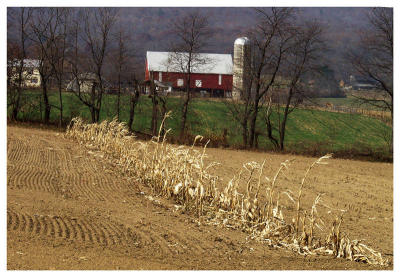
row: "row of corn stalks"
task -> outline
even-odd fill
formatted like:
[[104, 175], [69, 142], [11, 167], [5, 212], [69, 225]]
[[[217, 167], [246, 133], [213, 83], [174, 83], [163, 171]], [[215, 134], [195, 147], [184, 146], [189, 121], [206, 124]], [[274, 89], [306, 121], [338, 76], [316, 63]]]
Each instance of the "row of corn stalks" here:
[[[110, 122], [104, 121], [99, 124], [87, 124], [80, 118], [74, 118], [66, 130], [66, 137], [74, 139], [86, 147], [100, 150], [126, 174], [134, 177], [151, 189], [154, 196], [160, 196], [172, 199], [183, 208], [194, 213], [208, 223], [246, 231], [250, 237], [274, 247], [290, 249], [302, 255], [330, 255], [351, 260], [386, 266], [390, 262], [379, 253], [358, 240], [350, 240], [341, 229], [343, 218], [343, 211], [333, 209], [324, 203], [321, 195], [317, 195], [310, 209], [305, 209], [302, 200], [308, 174], [317, 165], [325, 164], [332, 155], [325, 155], [310, 165], [302, 179], [296, 192], [279, 190], [277, 184], [278, 179], [290, 165], [290, 161], [283, 161], [272, 178], [265, 177], [263, 173], [265, 161], [261, 164], [254, 162], [244, 164], [242, 170], [225, 185], [219, 177], [210, 173], [218, 164], [217, 162], [205, 163], [207, 142], [203, 148], [194, 147], [197, 141], [203, 140], [200, 135], [195, 138], [192, 147], [177, 146], [166, 143], [167, 130], [161, 137], [162, 126], [169, 115], [168, 113], [161, 124], [159, 135], [146, 142], [137, 140], [129, 134], [125, 123], [114, 120]], [[284, 196], [291, 207], [280, 204]]]

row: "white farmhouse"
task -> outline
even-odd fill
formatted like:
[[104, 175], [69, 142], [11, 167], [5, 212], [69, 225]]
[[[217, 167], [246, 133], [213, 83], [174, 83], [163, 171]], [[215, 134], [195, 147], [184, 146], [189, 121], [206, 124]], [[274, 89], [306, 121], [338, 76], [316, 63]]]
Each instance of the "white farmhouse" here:
[[[41, 77], [39, 71], [40, 60], [30, 59], [24, 59], [23, 62], [22, 83], [23, 86], [27, 88], [31, 87], [36, 88], [41, 86]], [[9, 63], [9, 66], [12, 66], [12, 71], [13, 73], [11, 78], [11, 82], [16, 83], [17, 83], [18, 77], [18, 68], [20, 65], [20, 60], [16, 60], [13, 62]]]

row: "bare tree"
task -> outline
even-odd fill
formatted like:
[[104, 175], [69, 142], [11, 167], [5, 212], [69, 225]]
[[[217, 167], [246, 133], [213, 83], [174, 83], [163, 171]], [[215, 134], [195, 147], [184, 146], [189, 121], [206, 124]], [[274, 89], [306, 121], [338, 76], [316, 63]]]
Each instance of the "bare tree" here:
[[[81, 38], [83, 36], [82, 31], [82, 24], [81, 20], [83, 16], [82, 14], [82, 10], [79, 10], [71, 14], [70, 23], [68, 33], [68, 45], [66, 55], [67, 68], [69, 68], [68, 73], [72, 78], [72, 80], [68, 85], [66, 89], [74, 93], [77, 98], [92, 112], [92, 95], [88, 93], [82, 89], [85, 83], [85, 77], [90, 69], [88, 65], [89, 63], [89, 58], [87, 52], [84, 51], [85, 46]], [[93, 120], [93, 113], [92, 118]]]
[[133, 132], [133, 124], [135, 116], [135, 109], [139, 99], [141, 91], [143, 87], [137, 78], [137, 62], [134, 53], [136, 52], [133, 45], [132, 37], [132, 33], [123, 29], [119, 25], [119, 30], [114, 35], [116, 43], [113, 55], [111, 55], [113, 68], [115, 68], [113, 76], [114, 81], [116, 81], [118, 89], [117, 94], [117, 100], [116, 111], [118, 120], [121, 120], [121, 94], [127, 92], [129, 95], [129, 113], [128, 126], [130, 131]]
[[152, 135], [155, 136], [157, 135], [158, 115], [159, 106], [158, 108], [159, 101], [158, 96], [158, 92], [156, 88], [156, 86], [153, 79], [151, 79], [150, 82], [150, 93], [149, 97], [151, 98], [152, 104], [152, 110], [151, 129]]
[[121, 85], [123, 81], [127, 82], [127, 64], [129, 56], [129, 52], [128, 50], [127, 43], [129, 46], [129, 38], [121, 27], [115, 36], [117, 43], [117, 47], [115, 52], [113, 56], [114, 56], [113, 63], [115, 68], [117, 85], [118, 89], [117, 94], [117, 108], [116, 106], [118, 120], [120, 120], [120, 109], [121, 103], [120, 105], [121, 93]]
[[133, 125], [135, 113], [135, 108], [139, 100], [141, 89], [138, 81], [135, 74], [134, 74], [131, 79], [132, 85], [132, 90], [130, 93], [130, 111], [128, 125], [130, 132], [133, 132]]
[[296, 31], [292, 24], [291, 20], [293, 19], [294, 13], [293, 9], [289, 8], [273, 8], [269, 9], [256, 9], [260, 16], [259, 23], [255, 29], [251, 30], [249, 35], [255, 46], [254, 70], [252, 71], [254, 82], [253, 80], [254, 90], [253, 108], [250, 120], [250, 129], [249, 146], [254, 147], [256, 136], [256, 124], [261, 100], [266, 94], [274, 83], [280, 69], [282, 61], [285, 55], [292, 46], [291, 42], [296, 35]]
[[291, 25], [294, 12], [292, 8], [264, 8], [262, 9], [254, 9], [257, 16], [257, 22], [254, 27], [249, 30], [247, 36], [249, 37], [251, 45], [251, 57], [245, 57], [252, 62], [243, 65], [249, 77], [245, 81], [243, 88], [239, 88], [241, 96], [239, 101], [232, 99], [228, 105], [235, 120], [239, 122], [242, 128], [242, 134], [244, 146], [254, 147], [256, 138], [256, 123], [262, 101], [273, 85], [278, 74], [285, 55], [292, 46], [292, 41], [296, 34], [296, 29]]
[[210, 62], [198, 53], [207, 45], [208, 41], [212, 34], [209, 25], [207, 17], [201, 14], [197, 11], [193, 12], [190, 12], [172, 21], [171, 26], [172, 33], [177, 37], [177, 41], [172, 46], [172, 54], [169, 58], [172, 67], [178, 68], [180, 72], [184, 73], [185, 79], [185, 93], [183, 99], [182, 114], [180, 130], [180, 140], [183, 141], [185, 134], [188, 110], [190, 101], [192, 97], [191, 92], [191, 76], [193, 71], [198, 67], [206, 64]]
[[[240, 94], [240, 100], [233, 99], [227, 103], [233, 117], [241, 125], [244, 147], [258, 147], [258, 136], [262, 133], [255, 127], [261, 108], [265, 105], [264, 120], [268, 138], [276, 148], [283, 150], [286, 126], [288, 116], [300, 103], [307, 89], [301, 81], [305, 74], [314, 68], [313, 64], [317, 58], [317, 53], [321, 46], [321, 28], [316, 24], [306, 24], [300, 27], [295, 21], [295, 11], [290, 8], [265, 8], [254, 10], [258, 16], [257, 23], [253, 28], [249, 30], [247, 35], [250, 40], [250, 50], [246, 54], [252, 56], [244, 58], [252, 62], [243, 63], [243, 69], [247, 75], [244, 79], [243, 87], [239, 88]], [[272, 122], [272, 116], [275, 112], [278, 116], [278, 123]], [[275, 129], [279, 132], [279, 137], [274, 136]], [[283, 110], [280, 103], [284, 103]], [[282, 90], [282, 85], [287, 88]]]
[[70, 10], [67, 8], [56, 8], [55, 13], [56, 20], [57, 24], [54, 28], [49, 28], [50, 36], [50, 40], [52, 44], [51, 51], [52, 49], [49, 59], [51, 65], [53, 69], [54, 75], [57, 81], [57, 86], [59, 94], [59, 106], [58, 108], [60, 112], [59, 119], [59, 126], [61, 126], [63, 121], [63, 106], [62, 91], [63, 83], [65, 76], [65, 62], [67, 47], [68, 47], [67, 40], [68, 30], [69, 26]]
[[[158, 98], [160, 105], [161, 103], [160, 109], [161, 113], [160, 116], [161, 120], [164, 119], [167, 114], [168, 110], [167, 109], [167, 103], [169, 95], [169, 93], [168, 91], [164, 91], [160, 94], [158, 94]], [[161, 137], [164, 136], [165, 133], [167, 129], [167, 123], [165, 120], [164, 123], [162, 126], [161, 133], [160, 132]]]
[[[9, 48], [8, 54], [12, 55], [13, 61], [9, 68], [13, 75], [17, 75], [16, 82], [16, 90], [12, 91], [16, 93], [10, 93], [11, 98], [9, 103], [11, 107], [11, 118], [16, 121], [21, 104], [21, 96], [23, 87], [24, 79], [23, 73], [25, 68], [24, 63], [24, 59], [26, 58], [27, 42], [29, 38], [28, 35], [28, 30], [30, 26], [30, 22], [32, 17], [32, 8], [28, 8], [20, 7], [14, 15], [18, 26], [19, 38], [15, 45], [16, 48], [12, 48], [19, 51], [12, 53]], [[11, 77], [14, 78], [14, 76]]]
[[378, 93], [362, 93], [353, 95], [363, 103], [367, 103], [376, 107], [385, 109], [391, 112], [391, 117], [393, 122], [393, 8], [374, 8], [368, 16], [369, 22], [369, 26], [365, 28], [361, 34], [360, 43], [355, 50], [350, 53], [347, 58], [358, 73], [365, 78], [374, 80], [377, 84]]
[[[267, 107], [264, 118], [266, 124], [268, 137], [272, 143], [282, 151], [284, 148], [284, 143], [286, 131], [286, 126], [289, 114], [294, 111], [307, 95], [308, 87], [303, 81], [305, 75], [317, 70], [320, 59], [320, 54], [325, 47], [321, 38], [322, 30], [320, 24], [316, 22], [307, 23], [297, 28], [296, 35], [292, 41], [292, 46], [286, 54], [282, 62], [280, 75], [286, 89], [282, 90], [272, 90], [268, 95]], [[274, 137], [272, 131], [274, 127], [270, 116], [275, 112], [276, 113], [278, 122], [276, 124], [279, 135], [278, 139]], [[276, 82], [276, 87], [279, 87], [279, 83]], [[271, 100], [274, 98], [276, 99], [275, 103]]]
[[[88, 107], [91, 113], [92, 122], [99, 122], [102, 99], [105, 89], [104, 69], [105, 59], [108, 53], [109, 47], [109, 41], [111, 29], [116, 19], [116, 10], [112, 8], [86, 8], [75, 20], [73, 31], [74, 36], [73, 43], [74, 45], [70, 62], [73, 74], [75, 78], [76, 86], [75, 94], [79, 99], [83, 103]], [[83, 67], [80, 63], [82, 62], [81, 48], [88, 49], [87, 61], [88, 69], [95, 74], [96, 78], [93, 82], [91, 91], [89, 94], [81, 92], [81, 85], [83, 81], [81, 77]], [[84, 43], [84, 47], [79, 47], [79, 33]], [[78, 27], [83, 23], [83, 30]], [[83, 17], [83, 22], [78, 20]]]
[[[13, 117], [14, 109], [17, 108], [16, 115], [18, 112], [20, 104], [20, 100], [18, 100], [19, 96], [18, 87], [19, 82], [18, 69], [20, 65], [19, 61], [20, 53], [21, 52], [18, 43], [7, 41], [7, 108], [11, 108], [12, 113], [11, 114], [11, 118], [16, 121], [16, 117]], [[18, 101], [18, 107], [15, 107], [17, 103]]]
[[57, 57], [56, 51], [58, 51], [57, 44], [56, 30], [59, 28], [60, 18], [57, 14], [57, 8], [35, 8], [34, 16], [31, 22], [32, 34], [31, 38], [35, 43], [35, 52], [39, 61], [39, 71], [41, 78], [41, 83], [43, 99], [45, 107], [44, 122], [48, 123], [50, 118], [51, 106], [48, 93], [49, 85], [49, 81], [54, 72], [55, 68], [51, 65]]
[[80, 13], [75, 13], [73, 18], [71, 20], [71, 24], [69, 30], [69, 38], [68, 42], [69, 46], [66, 55], [66, 60], [70, 67], [69, 73], [74, 78], [69, 89], [74, 92], [77, 97], [86, 105], [90, 108], [90, 104], [82, 97], [81, 90], [82, 81], [79, 79], [83, 71], [83, 60], [80, 54], [79, 34], [81, 30], [78, 18], [80, 17]]
[[[63, 120], [63, 111], [62, 88], [65, 72], [65, 57], [67, 46], [67, 33], [69, 21], [69, 14], [70, 12], [68, 8], [40, 8], [36, 10], [34, 20], [32, 21], [33, 39], [36, 43], [40, 54], [40, 65], [39, 69], [42, 79], [42, 86], [45, 105], [45, 123], [49, 120], [50, 107], [58, 108], [59, 112], [59, 124], [61, 127]], [[51, 77], [56, 77], [59, 99], [59, 106], [49, 104], [48, 97], [48, 82]]]
[[[234, 89], [238, 90], [240, 94], [240, 98], [236, 99], [235, 98], [229, 99], [223, 103], [227, 104], [226, 105], [232, 118], [239, 123], [242, 130], [242, 134], [243, 146], [247, 147], [248, 143], [249, 131], [249, 127], [250, 117], [253, 111], [252, 99], [252, 95], [251, 90], [252, 86], [253, 78], [249, 78], [249, 79], [245, 81], [245, 85], [242, 87], [234, 87]], [[242, 61], [239, 61], [241, 67], [247, 72], [251, 72], [252, 66], [249, 64], [242, 63]], [[251, 59], [249, 52], [248, 55], [247, 59]]]
[[[150, 96], [152, 103], [152, 116], [151, 125], [152, 135], [155, 136], [158, 134], [158, 119], [163, 119], [167, 113], [167, 103], [169, 94], [168, 91], [164, 91], [160, 88], [156, 88], [156, 84], [152, 79], [150, 82]], [[161, 132], [161, 136], [163, 136], [165, 132], [166, 128], [166, 122], [164, 122]]]
[[7, 92], [9, 96], [8, 97], [10, 98], [7, 105], [8, 107], [12, 105], [14, 101], [12, 98], [14, 97], [14, 91], [15, 75], [17, 71], [16, 69], [18, 65], [19, 64], [15, 62], [18, 60], [20, 50], [17, 43], [12, 43], [14, 42], [7, 41]]
[[[161, 82], [156, 84], [153, 73], [150, 73], [150, 80], [146, 82], [149, 86], [150, 97], [152, 102], [152, 115], [151, 124], [150, 128], [154, 136], [158, 134], [158, 128], [157, 130], [158, 122], [159, 118], [163, 119], [167, 112], [167, 105], [169, 93], [163, 89], [165, 88]], [[184, 72], [181, 66], [182, 64], [178, 58], [182, 53], [172, 53], [164, 63], [167, 72], [169, 72], [169, 68], [174, 68], [173, 70], [176, 72]], [[166, 121], [163, 125], [161, 131], [163, 136], [166, 126]], [[168, 74], [163, 80], [167, 82], [170, 81]]]

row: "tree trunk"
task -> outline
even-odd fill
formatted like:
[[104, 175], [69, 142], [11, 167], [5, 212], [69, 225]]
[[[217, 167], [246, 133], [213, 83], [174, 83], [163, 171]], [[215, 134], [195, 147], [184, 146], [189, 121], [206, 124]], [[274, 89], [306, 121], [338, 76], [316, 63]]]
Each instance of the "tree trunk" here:
[[94, 107], [90, 107], [91, 117], [92, 123], [95, 123], [96, 121], [96, 119]]
[[[167, 112], [166, 99], [164, 99], [160, 98], [161, 102], [161, 117], [163, 120]], [[163, 137], [166, 131], [166, 122], [165, 120], [161, 130], [160, 136]]]
[[183, 106], [182, 111], [182, 115], [180, 135], [180, 142], [184, 143], [184, 139], [186, 132], [186, 123], [187, 119], [188, 107], [190, 99], [190, 92], [187, 91], [186, 93], [186, 97], [185, 97]]
[[188, 108], [190, 100], [190, 92], [191, 72], [192, 52], [189, 53], [188, 68], [188, 72], [186, 76], [186, 93], [182, 110], [181, 130], [180, 131], [180, 140], [183, 144], [184, 143], [184, 139], [186, 132], [186, 125]]
[[49, 101], [47, 91], [47, 86], [46, 82], [42, 82], [44, 104], [45, 106], [44, 123], [47, 124], [49, 123], [51, 107]]
[[60, 110], [59, 127], [63, 126], [62, 125], [63, 119], [63, 109], [62, 92], [62, 85], [60, 80], [59, 84], [59, 88], [58, 86], [59, 91], [59, 95], [60, 107], [59, 106]]
[[23, 64], [23, 58], [20, 62], [20, 67], [18, 70], [18, 81], [17, 94], [17, 98], [14, 104], [12, 112], [12, 118], [13, 120], [17, 120], [17, 118], [20, 106], [20, 98], [22, 91], [22, 82]]
[[119, 72], [118, 79], [118, 90], [117, 105], [117, 116], [119, 122], [120, 120], [120, 103], [121, 87], [120, 74]]
[[247, 148], [248, 139], [248, 135], [247, 120], [245, 121], [247, 122], [243, 122], [242, 125], [242, 134], [244, 147]]
[[259, 104], [259, 98], [257, 97], [254, 101], [254, 110], [251, 116], [250, 127], [249, 144], [250, 148], [253, 148], [255, 139], [256, 127], [256, 122], [258, 114]]
[[[13, 120], [17, 120], [18, 113], [20, 108], [20, 99], [22, 92], [22, 79], [24, 63], [24, 60], [26, 56], [25, 47], [25, 24], [29, 22], [25, 21], [24, 16], [25, 8], [21, 8], [20, 21], [21, 25], [20, 32], [20, 40], [22, 53], [22, 57], [20, 57], [20, 62], [18, 70], [18, 79], [17, 98], [14, 104], [14, 106], [12, 112], [12, 118]], [[28, 13], [29, 15], [29, 10]]]
[[95, 106], [97, 115], [97, 121], [95, 122], [99, 122], [100, 120], [100, 113], [102, 105], [102, 97], [104, 94], [105, 93], [104, 88], [103, 81], [100, 69], [98, 72], [99, 84], [99, 95], [96, 96]]
[[128, 127], [130, 132], [133, 132], [133, 123], [134, 119], [135, 111], [136, 102], [134, 101], [134, 97], [131, 96], [130, 99], [130, 112], [129, 116]]
[[130, 98], [130, 112], [128, 125], [130, 132], [133, 132], [133, 125], [135, 112], [135, 108], [139, 98], [140, 93], [139, 90], [135, 89], [134, 95], [131, 95]]
[[273, 136], [272, 131], [272, 124], [270, 118], [270, 114], [268, 114], [266, 119], [267, 131], [267, 136], [269, 140], [273, 143], [275, 148], [277, 149], [279, 145], [279, 144], [276, 138]]
[[151, 129], [152, 135], [155, 136], [157, 135], [158, 114], [158, 103], [157, 94], [154, 83], [152, 82], [150, 86], [152, 103], [152, 112]]
[[157, 135], [158, 116], [158, 102], [155, 96], [153, 96], [153, 100], [152, 117], [151, 126], [152, 134], [153, 136]]
[[279, 146], [280, 151], [283, 151], [284, 149], [284, 145], [285, 131], [287, 118], [287, 114], [285, 112], [283, 120], [280, 127], [280, 131]]
[[283, 151], [284, 149], [284, 142], [286, 127], [287, 120], [289, 112], [289, 108], [293, 94], [292, 90], [291, 92], [290, 90], [289, 95], [286, 104], [284, 112], [283, 119], [280, 125], [280, 127], [279, 134], [280, 132], [279, 145], [280, 151]]
[[91, 115], [92, 123], [96, 123], [97, 122], [96, 120], [96, 116], [95, 105], [94, 107], [95, 103], [95, 83], [92, 84], [91, 95], [91, 99], [89, 108], [91, 113]]
[[99, 121], [99, 113], [97, 108], [96, 107], [92, 108], [94, 109], [94, 117], [95, 123], [98, 123]]
[[21, 89], [19, 88], [17, 88], [17, 97], [15, 102], [13, 106], [12, 113], [12, 120], [17, 120], [18, 113], [19, 111], [20, 101]]

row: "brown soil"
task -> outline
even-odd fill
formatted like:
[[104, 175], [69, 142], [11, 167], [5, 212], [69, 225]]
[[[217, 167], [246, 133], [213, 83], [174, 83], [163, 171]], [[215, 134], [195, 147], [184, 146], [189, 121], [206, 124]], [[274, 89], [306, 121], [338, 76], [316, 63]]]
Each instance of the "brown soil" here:
[[[121, 175], [117, 166], [104, 162], [100, 155], [96, 155], [54, 131], [9, 126], [7, 131], [7, 266], [9, 270], [38, 269], [265, 269], [382, 269], [374, 266], [323, 256], [304, 257], [286, 250], [276, 250], [246, 238], [245, 233], [200, 223], [192, 216], [175, 212], [174, 204], [167, 200], [149, 197], [147, 189], [130, 178]], [[308, 193], [305, 201], [311, 201], [316, 192], [324, 192], [327, 203], [348, 209], [345, 220], [349, 236], [365, 240], [367, 244], [389, 256], [393, 255], [393, 164], [350, 161], [333, 159], [328, 166], [313, 171], [307, 184]], [[293, 157], [232, 150], [209, 149], [209, 158], [223, 163], [217, 172], [227, 181], [246, 161], [261, 161], [267, 157], [270, 165], [269, 173], [273, 174], [280, 162]], [[279, 184], [282, 188], [289, 187], [295, 190], [307, 166], [312, 162], [312, 158], [295, 157], [296, 160]]]

